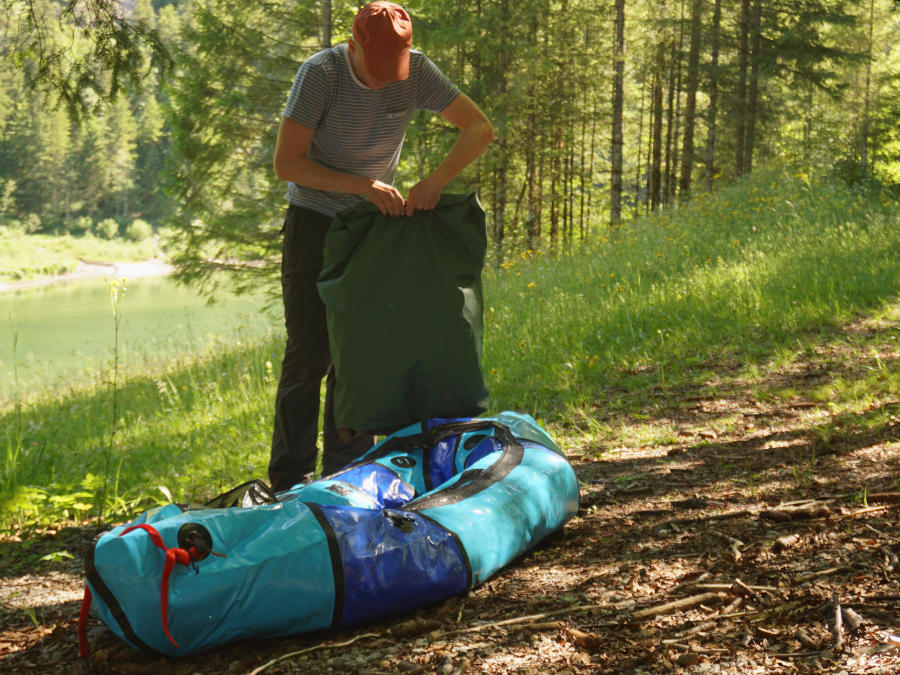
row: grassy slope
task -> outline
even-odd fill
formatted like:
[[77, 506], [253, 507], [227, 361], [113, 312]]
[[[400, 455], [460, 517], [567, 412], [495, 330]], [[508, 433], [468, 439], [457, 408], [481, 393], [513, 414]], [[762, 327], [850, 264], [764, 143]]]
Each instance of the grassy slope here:
[[897, 204], [884, 197], [857, 193], [837, 184], [819, 181], [812, 185], [805, 174], [775, 171], [759, 174], [713, 196], [699, 195], [689, 206], [664, 212], [601, 240], [578, 254], [558, 256], [527, 256], [488, 278], [485, 360], [492, 373], [492, 390], [496, 403], [556, 419], [579, 406], [605, 400], [623, 389], [640, 391], [689, 377], [702, 377], [709, 364], [752, 364], [777, 353], [784, 359], [801, 347], [808, 332], [845, 321], [856, 313], [880, 308], [900, 290], [900, 232]]
[[[782, 368], [815, 346], [816, 335], [861, 313], [888, 312], [900, 286], [898, 205], [878, 195], [865, 195], [791, 171], [759, 174], [717, 194], [637, 222], [575, 254], [524, 255], [486, 276], [485, 367], [494, 410], [517, 409], [536, 415], [571, 448], [585, 448], [600, 438], [613, 443], [627, 434], [659, 438], [672, 430], [614, 423], [617, 413], [628, 413], [639, 421], [649, 398], [686, 389], [728, 386], [728, 378], [763, 378], [768, 369]], [[250, 478], [265, 476], [272, 403], [281, 347], [278, 342], [211, 350], [156, 372], [130, 373], [118, 393], [119, 419], [113, 430], [109, 377], [76, 389], [11, 402], [0, 415], [0, 451], [7, 454], [0, 484], [0, 527], [85, 516], [99, 495], [106, 493], [110, 508], [120, 511], [140, 509], [156, 501], [202, 499]], [[897, 388], [897, 375], [887, 368], [870, 372], [864, 385], [823, 392], [845, 410], [858, 409], [875, 393]], [[772, 387], [759, 386], [758, 396], [791, 395]]]

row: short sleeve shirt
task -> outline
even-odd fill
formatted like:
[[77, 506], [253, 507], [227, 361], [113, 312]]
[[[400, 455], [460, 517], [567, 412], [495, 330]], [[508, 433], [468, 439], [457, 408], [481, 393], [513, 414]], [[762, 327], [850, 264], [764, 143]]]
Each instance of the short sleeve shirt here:
[[[350, 65], [347, 42], [319, 52], [301, 65], [295, 78], [282, 115], [315, 131], [307, 157], [333, 170], [364, 176], [392, 185], [407, 128], [413, 113], [420, 108], [440, 113], [460, 92], [425, 55], [415, 50], [410, 50], [410, 74], [407, 80], [390, 83], [378, 90], [368, 89], [356, 76]], [[363, 200], [362, 196], [312, 189], [290, 182], [287, 196], [290, 202], [331, 216]]]

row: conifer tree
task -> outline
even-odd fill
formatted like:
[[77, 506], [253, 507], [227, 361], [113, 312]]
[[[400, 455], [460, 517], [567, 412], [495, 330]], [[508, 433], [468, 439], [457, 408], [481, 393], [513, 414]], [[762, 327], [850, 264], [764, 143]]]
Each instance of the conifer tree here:
[[611, 159], [610, 224], [617, 225], [621, 219], [623, 144], [624, 73], [625, 45], [625, 0], [616, 0], [615, 58], [613, 85], [612, 136]]
[[[280, 249], [279, 227], [283, 212], [285, 186], [277, 180], [271, 167], [276, 131], [284, 101], [299, 63], [319, 49], [320, 18], [314, 6], [282, 0], [270, 3], [245, 3], [238, 0], [196, 0], [182, 35], [184, 45], [176, 54], [179, 77], [170, 85], [167, 117], [171, 128], [173, 149], [165, 180], [176, 209], [172, 221], [180, 233], [176, 258], [179, 278], [208, 290], [217, 286], [216, 270], [229, 270], [239, 289], [256, 283], [256, 277], [273, 278]], [[261, 260], [271, 264], [259, 266]]]
[[49, 0], [3, 0], [4, 13], [17, 19], [6, 24], [4, 47], [0, 52], [10, 63], [19, 64], [28, 59], [34, 66], [26, 71], [27, 84], [41, 92], [50, 100], [62, 102], [73, 117], [83, 117], [95, 110], [97, 100], [113, 101], [123, 88], [140, 89], [147, 71], [154, 66], [166, 73], [171, 65], [171, 58], [157, 31], [143, 20], [129, 16], [117, 0], [64, 1], [58, 4]]

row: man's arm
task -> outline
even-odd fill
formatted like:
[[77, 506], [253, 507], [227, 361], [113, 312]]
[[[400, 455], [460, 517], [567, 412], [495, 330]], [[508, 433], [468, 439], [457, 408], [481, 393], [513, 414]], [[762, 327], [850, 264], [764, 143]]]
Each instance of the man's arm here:
[[439, 114], [460, 130], [459, 137], [445, 159], [431, 174], [411, 188], [406, 203], [406, 215], [410, 216], [417, 210], [431, 210], [436, 206], [446, 185], [467, 166], [478, 157], [495, 138], [492, 126], [486, 116], [467, 95], [461, 93]]
[[278, 179], [287, 180], [314, 189], [363, 195], [385, 215], [399, 216], [404, 214], [404, 201], [401, 194], [392, 186], [366, 177], [332, 170], [306, 156], [312, 142], [314, 130], [283, 116], [278, 131], [274, 160], [274, 169]]

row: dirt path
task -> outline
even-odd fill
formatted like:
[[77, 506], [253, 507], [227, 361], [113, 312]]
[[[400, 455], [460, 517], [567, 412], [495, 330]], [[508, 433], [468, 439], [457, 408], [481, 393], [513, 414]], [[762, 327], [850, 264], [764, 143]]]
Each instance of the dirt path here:
[[[492, 673], [900, 673], [900, 426], [900, 392], [874, 394], [865, 409], [842, 410], [821, 397], [822, 387], [837, 381], [864, 383], [874, 368], [898, 369], [900, 321], [850, 326], [801, 360], [750, 379], [728, 375], [728, 364], [710, 370], [720, 375], [695, 387], [648, 392], [646, 404], [622, 416], [594, 409], [593, 420], [635, 431], [597, 440], [573, 428], [569, 454], [582, 483], [582, 509], [566, 528], [470, 594], [410, 614], [333, 633], [243, 643], [182, 660], [165, 662], [131, 651], [94, 620], [90, 625], [92, 672], [129, 673]], [[0, 541], [0, 569], [6, 569], [0, 607], [0, 671], [66, 673], [77, 668], [76, 625], [82, 581], [80, 560], [27, 562], [62, 549], [81, 556], [93, 532], [71, 529]], [[637, 429], [669, 430], [643, 442]], [[854, 333], [855, 348], [848, 347], [847, 334]]]

